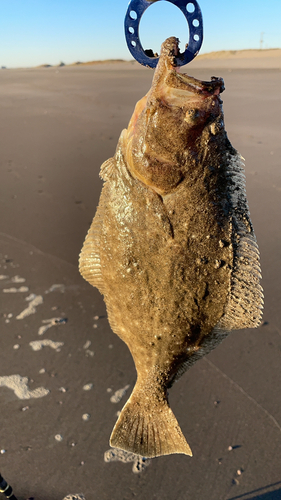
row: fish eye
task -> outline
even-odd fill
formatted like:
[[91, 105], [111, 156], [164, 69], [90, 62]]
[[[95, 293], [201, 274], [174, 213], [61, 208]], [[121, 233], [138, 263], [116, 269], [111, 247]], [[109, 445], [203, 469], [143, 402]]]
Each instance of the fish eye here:
[[194, 121], [200, 117], [200, 111], [197, 109], [189, 109], [186, 113], [185, 121], [190, 122]]

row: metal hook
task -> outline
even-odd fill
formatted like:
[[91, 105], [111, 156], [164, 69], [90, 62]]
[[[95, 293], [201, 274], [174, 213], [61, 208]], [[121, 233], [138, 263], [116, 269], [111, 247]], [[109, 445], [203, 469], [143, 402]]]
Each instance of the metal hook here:
[[[151, 57], [146, 54], [141, 44], [139, 37], [139, 26], [141, 18], [147, 8], [158, 0], [131, 0], [126, 13], [124, 25], [125, 31], [125, 35], [128, 48], [134, 58], [141, 64], [148, 67], [155, 68], [160, 57]], [[186, 65], [188, 63], [197, 55], [201, 47], [203, 40], [203, 23], [202, 14], [199, 5], [196, 0], [166, 0], [178, 7], [182, 12], [187, 20], [189, 28], [189, 40], [185, 52], [179, 55], [177, 62], [178, 66]]]

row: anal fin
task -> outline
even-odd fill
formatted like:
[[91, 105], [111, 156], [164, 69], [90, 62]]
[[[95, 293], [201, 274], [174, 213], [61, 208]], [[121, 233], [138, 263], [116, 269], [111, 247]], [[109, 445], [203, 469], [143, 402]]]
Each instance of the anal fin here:
[[227, 154], [227, 176], [230, 181], [228, 184], [228, 196], [233, 208], [232, 219], [233, 266], [231, 276], [229, 295], [225, 308], [224, 314], [220, 320], [221, 329], [232, 330], [257, 327], [261, 323], [263, 304], [263, 292], [260, 284], [261, 274], [258, 246], [251, 222], [248, 204], [246, 196], [244, 164], [242, 156], [238, 154]]
[[229, 330], [233, 330], [247, 328], [254, 328], [259, 326], [262, 317], [263, 301], [263, 290], [259, 283], [261, 276], [259, 260], [259, 254], [256, 239], [253, 233], [249, 233], [240, 238], [239, 244], [234, 256], [234, 267], [231, 278], [231, 288], [228, 300], [226, 305], [224, 314], [220, 321], [221, 328]]

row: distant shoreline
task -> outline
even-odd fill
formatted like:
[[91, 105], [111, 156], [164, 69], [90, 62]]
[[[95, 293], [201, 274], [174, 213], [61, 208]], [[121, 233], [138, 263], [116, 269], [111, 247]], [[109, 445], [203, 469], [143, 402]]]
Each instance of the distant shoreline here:
[[281, 55], [281, 48], [271, 48], [267, 49], [251, 49], [235, 50], [219, 51], [215, 51], [207, 53], [200, 54], [196, 57], [199, 59], [206, 59], [229, 58], [236, 58], [243, 57], [241, 58], [260, 57], [277, 57]]
[[[269, 49], [248, 49], [238, 50], [216, 51], [200, 54], [195, 58], [199, 60], [208, 59], [222, 59], [235, 58], [268, 57], [276, 57], [281, 56], [281, 48], [273, 48]], [[54, 67], [71, 66], [84, 66], [89, 65], [119, 63], [134, 62], [134, 60], [114, 59], [107, 59], [103, 60], [97, 60], [85, 62], [80, 62], [80, 61], [73, 63], [64, 65], [63, 63], [57, 66], [53, 66]], [[51, 67], [51, 65], [40, 65], [39, 67]]]
[[[221, 63], [229, 61], [234, 61], [255, 59], [257, 63], [257, 59], [269, 60], [273, 62], [273, 67], [281, 68], [281, 48], [271, 48], [267, 49], [254, 49], [232, 50], [228, 50], [216, 51], [200, 54], [190, 63], [193, 65], [198, 63], [202, 65], [204, 61], [213, 61], [217, 60]], [[89, 66], [110, 64], [131, 63], [136, 63], [136, 60], [114, 59], [106, 59], [102, 60], [96, 60], [83, 62], [83, 60], [68, 64], [61, 62], [59, 65], [43, 64], [36, 66], [12, 68], [2, 66], [2, 69], [28, 69], [51, 68], [73, 67], [82, 66]], [[244, 65], [246, 61], [244, 61]]]

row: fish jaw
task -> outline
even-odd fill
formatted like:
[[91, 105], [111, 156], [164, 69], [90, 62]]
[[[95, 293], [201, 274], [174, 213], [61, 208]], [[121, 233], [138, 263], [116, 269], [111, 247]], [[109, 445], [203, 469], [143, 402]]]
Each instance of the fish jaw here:
[[136, 178], [161, 195], [172, 193], [189, 172], [194, 160], [200, 155], [200, 139], [205, 128], [220, 122], [220, 129], [224, 129], [223, 122], [222, 102], [219, 95], [224, 89], [223, 79], [214, 77], [208, 82], [198, 80], [185, 74], [179, 73], [179, 69], [176, 65], [176, 58], [179, 52], [178, 47], [178, 39], [170, 37], [162, 45], [159, 61], [154, 76], [151, 88], [147, 95], [138, 102], [128, 126], [124, 149], [127, 166], [132, 176]]

